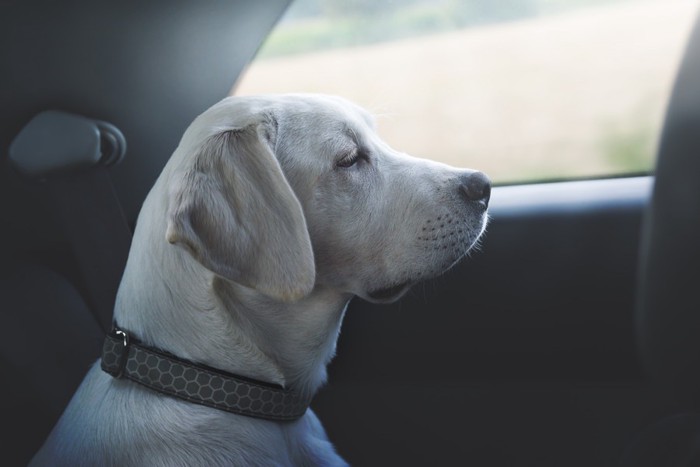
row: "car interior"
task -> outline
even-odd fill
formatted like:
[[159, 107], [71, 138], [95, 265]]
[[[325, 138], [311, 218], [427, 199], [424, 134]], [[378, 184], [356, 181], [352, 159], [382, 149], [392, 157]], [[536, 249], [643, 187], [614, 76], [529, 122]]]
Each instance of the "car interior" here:
[[[700, 466], [700, 296], [698, 290], [700, 246], [700, 31], [697, 24], [688, 40], [665, 114], [654, 170], [649, 174], [494, 186], [491, 197], [489, 226], [479, 251], [439, 278], [417, 287], [395, 304], [376, 305], [354, 298], [346, 315], [327, 383], [311, 404], [339, 453], [352, 465], [589, 466]], [[3, 465], [26, 465], [48, 434], [91, 364], [99, 357], [140, 204], [193, 118], [227, 95], [291, 2], [284, 0], [151, 1], [147, 2], [12, 0], [0, 2], [0, 81], [0, 210], [4, 219], [0, 255], [0, 350]]]

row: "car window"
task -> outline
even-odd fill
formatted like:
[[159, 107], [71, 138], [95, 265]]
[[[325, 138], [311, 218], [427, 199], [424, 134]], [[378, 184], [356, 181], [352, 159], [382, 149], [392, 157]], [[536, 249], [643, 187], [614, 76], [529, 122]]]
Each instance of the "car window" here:
[[395, 1], [355, 0], [298, 0], [293, 3], [232, 91], [239, 95], [279, 92], [316, 92], [338, 94], [351, 99], [378, 115], [379, 134], [397, 150], [455, 165], [482, 169], [500, 183], [647, 173], [653, 170], [653, 161], [665, 109], [681, 56], [698, 8], [696, 0], [509, 0], [494, 2], [483, 0], [417, 0]]

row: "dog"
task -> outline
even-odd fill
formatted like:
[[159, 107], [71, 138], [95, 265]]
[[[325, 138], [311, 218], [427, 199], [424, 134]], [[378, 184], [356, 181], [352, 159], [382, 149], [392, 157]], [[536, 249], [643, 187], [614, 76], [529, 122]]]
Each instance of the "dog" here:
[[412, 157], [392, 149], [376, 135], [374, 118], [362, 108], [340, 97], [309, 94], [227, 97], [194, 119], [143, 203], [116, 301], [114, 319], [119, 329], [110, 339], [116, 352], [131, 352], [128, 339], [154, 351], [157, 358], [176, 358], [210, 378], [240, 377], [238, 384], [254, 386], [250, 393], [291, 394], [302, 409], [284, 421], [273, 418], [271, 405], [261, 417], [163, 393], [124, 377], [121, 353], [111, 374], [105, 367], [105, 355], [92, 366], [50, 435], [32, 460], [32, 466], [271, 466], [344, 465], [307, 402], [324, 383], [346, 307], [354, 296], [377, 303], [395, 302], [416, 282], [438, 276], [462, 259], [478, 241], [487, 224], [490, 181], [484, 173]]

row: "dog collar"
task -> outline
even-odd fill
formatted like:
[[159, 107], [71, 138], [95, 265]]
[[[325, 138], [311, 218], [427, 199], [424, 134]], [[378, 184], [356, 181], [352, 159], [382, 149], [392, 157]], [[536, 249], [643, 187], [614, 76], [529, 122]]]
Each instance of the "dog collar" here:
[[177, 357], [164, 351], [143, 345], [123, 330], [115, 327], [106, 337], [103, 346], [101, 361], [101, 369], [116, 378], [128, 379], [158, 392], [190, 402], [241, 415], [275, 421], [293, 421], [304, 415], [311, 401], [303, 398], [293, 391], [281, 386], [236, 375]]

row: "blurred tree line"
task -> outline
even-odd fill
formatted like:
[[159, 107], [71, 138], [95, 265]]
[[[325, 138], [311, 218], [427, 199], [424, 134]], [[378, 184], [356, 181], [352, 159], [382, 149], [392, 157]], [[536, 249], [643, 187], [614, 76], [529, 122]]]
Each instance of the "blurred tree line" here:
[[294, 0], [290, 9], [290, 18], [296, 18], [322, 16], [338, 18], [356, 17], [393, 14], [400, 10], [418, 6], [425, 9], [434, 8], [449, 12], [452, 16], [455, 23], [464, 25], [513, 19], [544, 13], [544, 14], [594, 4], [612, 3], [620, 0]]
[[338, 47], [354, 46], [427, 34], [486, 24], [522, 19], [570, 10], [586, 6], [632, 0], [294, 0], [290, 6], [280, 25], [273, 31], [260, 53], [261, 58]]

